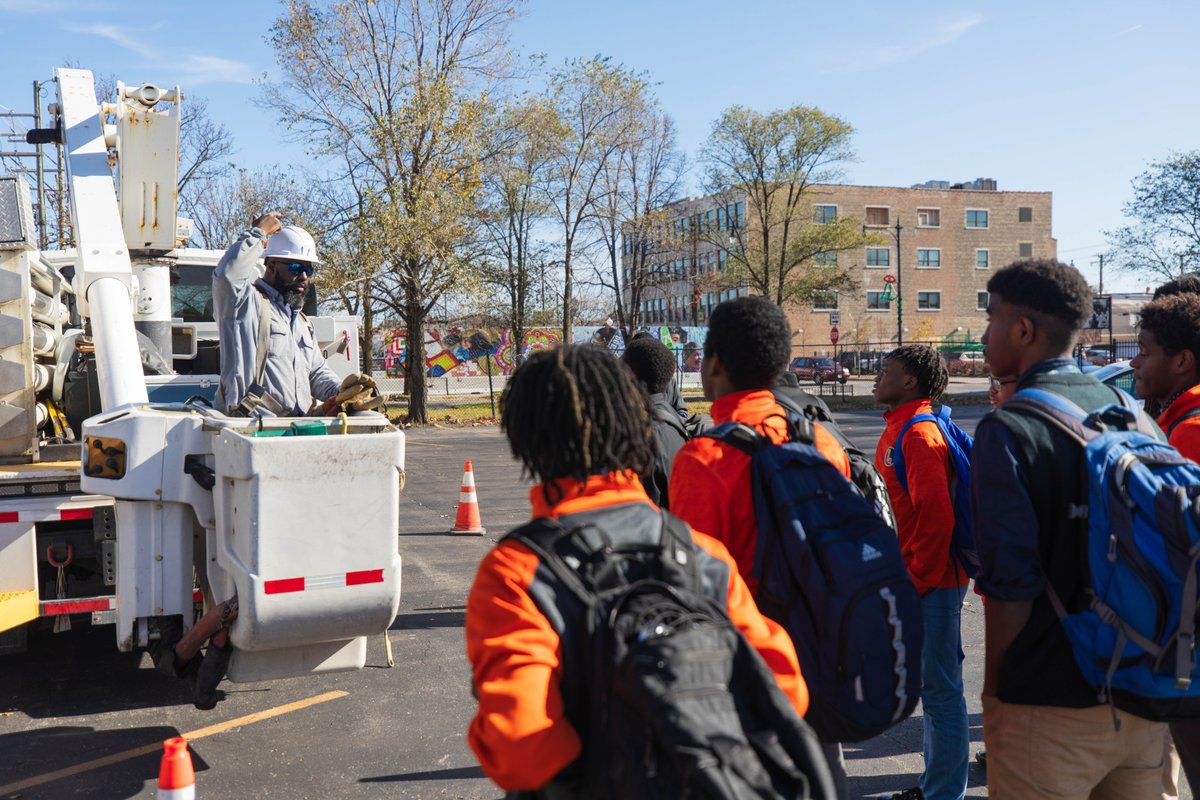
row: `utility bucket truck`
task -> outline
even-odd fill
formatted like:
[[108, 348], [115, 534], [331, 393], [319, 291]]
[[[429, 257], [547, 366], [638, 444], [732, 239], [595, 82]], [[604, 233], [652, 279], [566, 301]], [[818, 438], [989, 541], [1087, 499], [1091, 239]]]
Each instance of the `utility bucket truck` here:
[[[176, 191], [181, 93], [119, 84], [116, 101], [99, 105], [89, 71], [59, 68], [53, 127], [30, 132], [29, 139], [60, 147], [75, 248], [39, 252], [27, 184], [19, 177], [0, 178], [0, 651], [21, 649], [29, 626], [50, 621], [57, 630], [79, 623], [114, 624], [117, 648], [170, 653], [235, 599], [237, 612], [227, 634], [234, 647], [227, 677], [238, 682], [363, 667], [366, 637], [385, 632], [396, 615], [402, 585], [397, 520], [404, 467], [404, 435], [377, 412], [332, 418], [228, 417], [191, 394], [211, 396], [216, 375], [147, 375], [149, 361], [196, 356], [197, 327], [172, 320], [171, 286], [188, 268], [212, 268], [220, 254], [177, 247]], [[357, 372], [357, 336], [329, 325], [331, 366]], [[63, 408], [87, 409], [88, 417], [74, 426]]]

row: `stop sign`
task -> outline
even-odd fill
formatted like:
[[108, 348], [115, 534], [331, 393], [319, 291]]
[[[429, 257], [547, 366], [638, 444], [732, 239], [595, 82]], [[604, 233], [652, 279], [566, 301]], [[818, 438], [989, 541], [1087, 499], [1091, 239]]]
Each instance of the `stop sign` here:
[[839, 331], [837, 326], [832, 326], [830, 333], [830, 338], [831, 344], [837, 344], [839, 337]]

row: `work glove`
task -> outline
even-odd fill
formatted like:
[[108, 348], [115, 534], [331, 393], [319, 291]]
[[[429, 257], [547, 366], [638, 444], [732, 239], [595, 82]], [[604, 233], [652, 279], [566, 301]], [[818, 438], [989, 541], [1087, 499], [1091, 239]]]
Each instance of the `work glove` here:
[[379, 394], [376, 382], [369, 374], [351, 374], [342, 381], [336, 394], [322, 403], [321, 416], [331, 416], [341, 412], [351, 413], [376, 409], [383, 404], [383, 399]]

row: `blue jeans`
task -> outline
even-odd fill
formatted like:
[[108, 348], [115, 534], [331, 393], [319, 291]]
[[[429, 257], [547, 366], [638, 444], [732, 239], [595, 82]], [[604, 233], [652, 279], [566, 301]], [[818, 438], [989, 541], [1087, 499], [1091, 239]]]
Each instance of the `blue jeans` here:
[[920, 779], [920, 787], [926, 800], [963, 800], [967, 784], [969, 740], [967, 714], [962, 676], [961, 611], [966, 591], [964, 587], [931, 590], [921, 599], [924, 630], [922, 683], [924, 770]]

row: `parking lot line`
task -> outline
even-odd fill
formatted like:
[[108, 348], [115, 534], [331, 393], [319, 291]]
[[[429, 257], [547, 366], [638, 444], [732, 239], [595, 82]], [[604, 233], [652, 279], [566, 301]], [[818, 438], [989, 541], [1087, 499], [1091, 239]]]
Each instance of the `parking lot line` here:
[[[159, 751], [163, 746], [161, 742], [151, 744], [110, 755], [5, 785], [0, 786], [0, 795], [5, 795], [100, 768]], [[198, 729], [180, 734], [184, 738], [191, 741], [224, 732], [234, 728], [245, 726], [346, 696], [348, 691], [335, 690]]]

